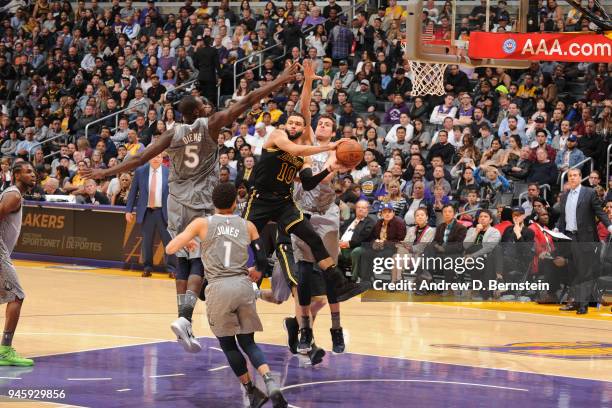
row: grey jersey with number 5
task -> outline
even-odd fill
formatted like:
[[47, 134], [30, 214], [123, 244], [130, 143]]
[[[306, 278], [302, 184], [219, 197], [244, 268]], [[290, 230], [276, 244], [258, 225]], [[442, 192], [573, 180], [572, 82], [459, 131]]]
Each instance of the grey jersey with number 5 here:
[[212, 191], [219, 178], [218, 153], [218, 144], [210, 138], [208, 128], [208, 118], [198, 118], [192, 125], [176, 124], [175, 133], [170, 146], [167, 151], [171, 161], [169, 179], [169, 193], [182, 205], [198, 210], [213, 210], [212, 197]]
[[207, 217], [208, 223], [208, 227], [206, 239], [202, 243], [202, 258], [205, 268], [206, 278], [211, 282], [218, 279], [247, 274], [248, 248], [251, 240], [249, 234], [246, 220], [237, 215], [231, 215], [229, 216], [216, 214], [212, 216]]

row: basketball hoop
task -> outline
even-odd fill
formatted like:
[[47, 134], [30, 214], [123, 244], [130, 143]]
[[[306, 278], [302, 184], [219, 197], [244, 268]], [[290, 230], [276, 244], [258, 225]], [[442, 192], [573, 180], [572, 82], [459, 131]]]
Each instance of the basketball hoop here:
[[[412, 92], [412, 96], [435, 95], [444, 95], [446, 92], [444, 88], [444, 74], [448, 65], [448, 63], [425, 61], [408, 60], [409, 65], [413, 75], [413, 79], [412, 83], [413, 87]], [[402, 38], [400, 45], [404, 54], [406, 50], [406, 40]], [[428, 45], [436, 41], [430, 40], [424, 42]]]
[[438, 63], [414, 61], [408, 61], [410, 68], [413, 73], [412, 94], [414, 96], [431, 95], [444, 95], [446, 92], [444, 88], [444, 74], [448, 65], [445, 63]]

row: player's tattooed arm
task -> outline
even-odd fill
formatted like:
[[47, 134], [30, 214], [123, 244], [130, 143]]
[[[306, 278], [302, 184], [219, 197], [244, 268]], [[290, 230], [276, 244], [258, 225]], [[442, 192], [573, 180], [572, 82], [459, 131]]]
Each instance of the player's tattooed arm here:
[[111, 168], [105, 169], [97, 169], [87, 168], [83, 173], [85, 178], [101, 179], [113, 175], [132, 170], [145, 164], [151, 159], [160, 154], [169, 147], [174, 136], [175, 129], [174, 128], [164, 132], [158, 137], [142, 151], [131, 156], [119, 164]]
[[203, 241], [206, 237], [208, 226], [208, 220], [205, 218], [197, 218], [188, 225], [182, 233], [178, 234], [175, 238], [170, 241], [166, 247], [166, 253], [170, 255], [174, 254], [188, 245], [196, 237], [200, 237]]
[[217, 144], [219, 131], [224, 127], [230, 125], [241, 115], [249, 109], [252, 105], [289, 82], [293, 80], [300, 67], [299, 63], [294, 63], [284, 71], [273, 81], [248, 93], [246, 96], [229, 108], [215, 113], [209, 119], [208, 126], [210, 138]]

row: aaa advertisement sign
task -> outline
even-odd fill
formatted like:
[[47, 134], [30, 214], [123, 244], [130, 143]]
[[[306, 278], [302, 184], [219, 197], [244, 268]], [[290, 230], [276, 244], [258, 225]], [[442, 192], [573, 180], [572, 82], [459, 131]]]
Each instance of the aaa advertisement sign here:
[[469, 57], [473, 59], [504, 59], [550, 61], [577, 62], [602, 62], [607, 63], [612, 61], [612, 34], [608, 33], [607, 35], [588, 33], [505, 33], [473, 32], [470, 36], [470, 46], [468, 50]]

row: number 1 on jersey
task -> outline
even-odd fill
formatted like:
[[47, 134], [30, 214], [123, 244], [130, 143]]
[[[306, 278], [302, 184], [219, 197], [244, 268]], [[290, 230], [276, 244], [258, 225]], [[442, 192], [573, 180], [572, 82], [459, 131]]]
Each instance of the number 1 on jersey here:
[[198, 145], [186, 145], [185, 148], [185, 154], [186, 158], [184, 162], [185, 166], [186, 166], [193, 169], [197, 167], [199, 163], [198, 149]]
[[228, 241], [224, 241], [223, 246], [224, 244], [225, 249], [224, 258], [224, 267], [230, 267], [230, 260], [231, 252], [232, 242]]

